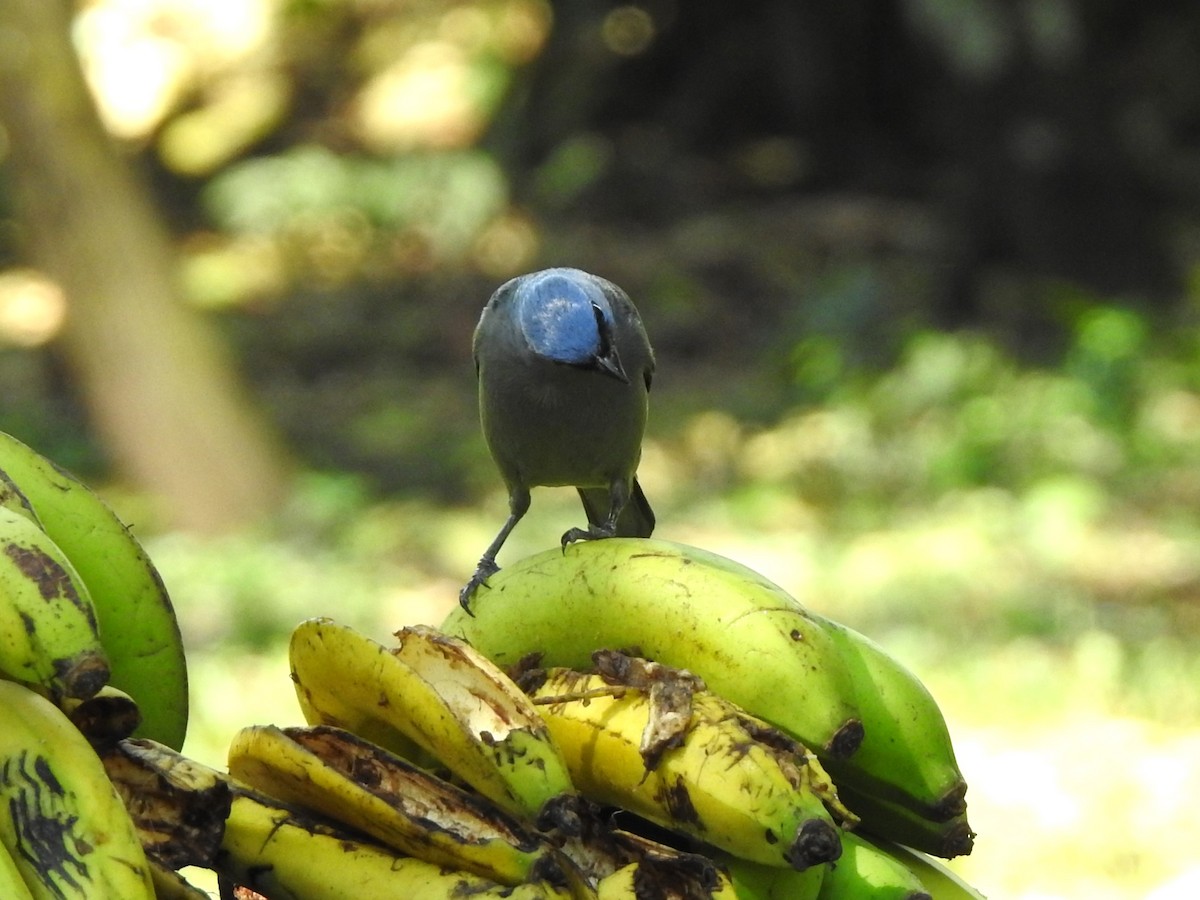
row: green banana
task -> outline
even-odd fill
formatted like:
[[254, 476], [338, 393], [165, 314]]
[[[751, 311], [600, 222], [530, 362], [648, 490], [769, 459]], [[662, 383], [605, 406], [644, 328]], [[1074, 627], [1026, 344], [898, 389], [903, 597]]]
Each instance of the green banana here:
[[4, 844], [0, 841], [0, 896], [9, 900], [33, 900], [33, 896], [25, 882], [16, 862]]
[[659, 540], [615, 538], [574, 544], [542, 553], [504, 567], [476, 594], [471, 614], [457, 607], [442, 624], [443, 631], [463, 638], [501, 666], [511, 666], [531, 653], [542, 653], [542, 665], [587, 669], [594, 650], [638, 648], [639, 655], [698, 674], [713, 691], [789, 734], [824, 757], [848, 758], [862, 742], [863, 724], [851, 699], [849, 676], [829, 635], [798, 602], [769, 580], [732, 561], [698, 549]]
[[666, 828], [677, 830], [733, 854], [760, 862], [802, 869], [838, 858], [838, 831], [824, 802], [837, 805], [836, 794], [817, 761], [799, 745], [760, 740], [758, 736], [774, 731], [707, 690], [693, 694], [688, 728], [647, 766], [641, 743], [652, 716], [650, 692], [611, 685], [600, 676], [559, 669], [547, 671], [544, 681], [531, 692], [570, 768], [572, 779], [588, 799], [625, 808]]
[[304, 716], [310, 724], [337, 725], [407, 757], [403, 744], [391, 737], [396, 732], [419, 746], [464, 781], [510, 813], [548, 825], [578, 827], [570, 808], [577, 799], [565, 764], [534, 706], [511, 679], [467, 643], [419, 625], [397, 631], [398, 647], [389, 649], [352, 629], [327, 619], [312, 619], [300, 624], [292, 633], [289, 649], [292, 677]]
[[942, 821], [962, 815], [966, 809], [965, 796], [967, 785], [957, 765], [949, 731], [938, 704], [917, 677], [879, 645], [858, 632], [832, 620], [816, 617], [840, 651], [840, 657], [852, 676], [853, 698], [862, 715], [865, 729], [864, 741], [856, 754], [848, 760], [829, 760], [829, 770], [839, 785], [848, 784], [911, 809], [926, 818]]
[[18, 513], [25, 517], [41, 528], [41, 523], [28, 499], [16, 484], [3, 469], [0, 469], [0, 508], [6, 508]]
[[728, 873], [740, 900], [816, 900], [829, 865], [819, 865], [800, 871], [785, 867], [767, 865], [746, 860], [727, 854], [720, 854], [716, 859]]
[[971, 854], [975, 835], [968, 822], [965, 813], [943, 821], [936, 822], [915, 812], [909, 808], [883, 797], [860, 790], [857, 786], [843, 782], [838, 785], [839, 797], [861, 819], [860, 828], [863, 832], [906, 845], [931, 855], [946, 859]]
[[985, 895], [969, 884], [959, 875], [938, 860], [904, 845], [863, 834], [862, 836], [880, 851], [890, 856], [915, 873], [935, 900], [986, 900]]
[[848, 832], [843, 835], [844, 852], [841, 859], [829, 867], [822, 881], [816, 900], [933, 900], [917, 875], [904, 865], [854, 833]]
[[255, 792], [240, 787], [235, 790], [215, 868], [235, 882], [276, 900], [446, 900], [453, 897], [534, 900], [571, 897], [566, 890], [553, 887], [543, 882], [507, 887], [473, 874], [412, 857], [403, 856], [319, 822], [301, 812], [283, 806]]
[[541, 837], [485, 799], [449, 784], [347, 731], [329, 726], [279, 729], [273, 726], [250, 726], [237, 732], [229, 749], [228, 766], [231, 776], [281, 801], [307, 807], [370, 836], [399, 851], [509, 885], [545, 879], [566, 883], [559, 857]]
[[186, 733], [188, 710], [187, 674], [182, 640], [172, 604], [155, 567], [129, 529], [95, 493], [75, 478], [10, 435], [0, 432], [0, 467], [27, 498], [47, 534], [61, 548], [89, 589], [111, 671], [111, 682], [134, 697], [143, 715], [138, 734], [180, 749]]
[[0, 675], [42, 688], [55, 697], [90, 697], [109, 680], [109, 666], [101, 642], [95, 611], [88, 590], [65, 555], [32, 520], [6, 507], [0, 507]]
[[91, 746], [60, 709], [48, 700], [23, 685], [0, 680], [0, 840], [16, 864], [34, 900], [113, 898], [124, 900], [154, 900], [150, 869], [131, 819]]

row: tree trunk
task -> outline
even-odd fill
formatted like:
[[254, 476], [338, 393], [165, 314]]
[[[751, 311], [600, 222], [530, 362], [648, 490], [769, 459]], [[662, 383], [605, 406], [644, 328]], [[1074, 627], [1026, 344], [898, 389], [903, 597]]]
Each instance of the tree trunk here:
[[182, 302], [170, 238], [145, 189], [102, 127], [69, 40], [70, 10], [64, 0], [0, 0], [0, 115], [8, 150], [6, 168], [29, 261], [58, 281], [68, 297], [68, 319], [61, 336], [62, 350], [76, 377], [98, 436], [118, 469], [156, 497], [172, 526], [214, 533], [251, 522], [278, 508], [287, 490], [289, 466], [286, 452], [244, 395], [227, 351], [209, 322]]

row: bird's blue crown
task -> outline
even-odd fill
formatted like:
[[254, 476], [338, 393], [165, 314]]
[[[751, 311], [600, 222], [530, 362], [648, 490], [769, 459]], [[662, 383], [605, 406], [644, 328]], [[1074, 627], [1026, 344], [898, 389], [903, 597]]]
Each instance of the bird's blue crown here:
[[605, 340], [600, 327], [611, 328], [613, 316], [608, 300], [598, 286], [579, 271], [568, 269], [551, 269], [536, 274], [518, 285], [516, 293], [517, 317], [522, 332], [531, 349], [543, 357], [567, 364], [582, 365], [594, 360], [602, 353]]

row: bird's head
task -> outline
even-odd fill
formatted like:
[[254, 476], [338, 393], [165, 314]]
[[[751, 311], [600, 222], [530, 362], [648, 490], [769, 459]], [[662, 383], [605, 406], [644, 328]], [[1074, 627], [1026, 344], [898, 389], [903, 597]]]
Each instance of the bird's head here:
[[521, 332], [533, 353], [555, 362], [585, 368], [593, 368], [626, 383], [630, 381], [622, 366], [615, 342], [614, 312], [608, 297], [595, 278], [577, 269], [556, 268], [537, 272], [520, 279], [515, 290], [515, 312]]

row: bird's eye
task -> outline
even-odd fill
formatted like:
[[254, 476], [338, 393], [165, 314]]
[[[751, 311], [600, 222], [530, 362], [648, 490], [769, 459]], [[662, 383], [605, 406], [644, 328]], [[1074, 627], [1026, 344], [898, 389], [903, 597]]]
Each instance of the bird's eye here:
[[597, 303], [591, 303], [592, 309], [595, 320], [600, 343], [598, 356], [605, 358], [609, 356], [612, 350], [611, 341], [611, 331], [609, 322], [605, 317], [602, 309]]

